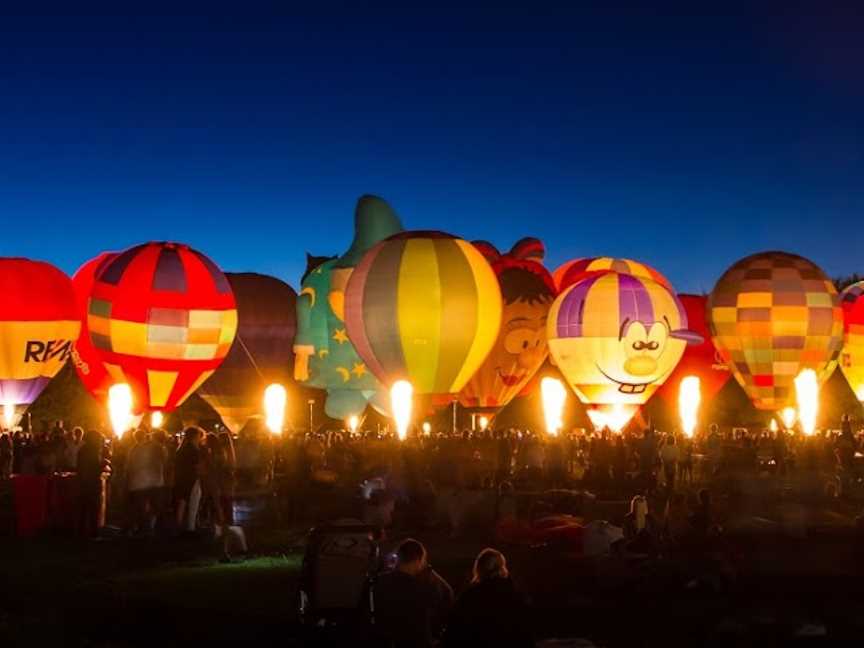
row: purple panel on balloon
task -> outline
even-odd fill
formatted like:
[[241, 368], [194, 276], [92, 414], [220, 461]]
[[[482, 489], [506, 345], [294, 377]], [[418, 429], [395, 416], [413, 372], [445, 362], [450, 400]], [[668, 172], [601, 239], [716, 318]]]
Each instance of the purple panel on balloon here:
[[9, 404], [28, 405], [35, 401], [50, 379], [43, 377], [36, 378], [23, 380], [12, 379], [0, 380], [0, 404]]

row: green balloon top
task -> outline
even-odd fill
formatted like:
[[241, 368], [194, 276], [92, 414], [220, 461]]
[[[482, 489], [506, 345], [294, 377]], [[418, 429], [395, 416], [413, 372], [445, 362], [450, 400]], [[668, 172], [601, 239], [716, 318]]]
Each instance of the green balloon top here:
[[392, 235], [404, 231], [400, 218], [387, 202], [378, 196], [370, 195], [363, 195], [358, 200], [355, 210], [355, 233], [353, 241], [348, 251], [337, 260], [335, 267], [353, 267], [357, 265], [365, 253], [376, 244]]

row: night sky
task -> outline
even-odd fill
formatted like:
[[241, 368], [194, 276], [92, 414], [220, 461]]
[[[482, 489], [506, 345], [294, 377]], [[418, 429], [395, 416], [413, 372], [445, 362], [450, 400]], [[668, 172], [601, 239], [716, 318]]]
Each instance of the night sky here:
[[578, 256], [623, 255], [655, 265], [682, 291], [708, 290], [727, 265], [750, 252], [781, 248], [813, 258], [832, 276], [864, 270], [861, 235], [864, 224], [864, 46], [862, 9], [832, 9], [829, 2], [813, 3], [810, 10], [765, 4], [733, 14], [697, 15], [702, 3], [658, 4], [656, 9], [560, 8], [525, 2], [522, 8], [377, 8], [320, 3], [298, 10], [285, 3], [233, 3], [234, 11], [184, 16], [0, 16], [0, 254], [49, 260], [70, 273], [91, 256], [154, 238], [190, 242], [228, 271], [258, 270], [298, 284], [306, 252], [340, 254], [349, 245], [355, 199], [364, 192], [388, 198], [409, 229], [440, 229], [507, 248], [523, 235], [545, 240], [550, 266]]

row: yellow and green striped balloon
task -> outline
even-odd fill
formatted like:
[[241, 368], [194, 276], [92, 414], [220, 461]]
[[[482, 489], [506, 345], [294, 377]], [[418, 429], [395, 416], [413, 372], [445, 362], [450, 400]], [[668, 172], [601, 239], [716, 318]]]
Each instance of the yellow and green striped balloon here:
[[416, 394], [457, 394], [481, 365], [492, 348], [498, 335], [502, 310], [501, 292], [495, 274], [482, 254], [467, 241], [440, 232], [414, 231], [394, 235], [370, 249], [352, 274], [346, 290], [345, 317], [348, 335], [369, 370], [388, 387], [401, 378], [412, 383]]

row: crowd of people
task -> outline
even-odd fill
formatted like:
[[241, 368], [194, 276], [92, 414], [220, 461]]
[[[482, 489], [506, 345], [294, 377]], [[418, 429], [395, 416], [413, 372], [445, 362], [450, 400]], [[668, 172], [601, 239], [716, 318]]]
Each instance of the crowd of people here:
[[[721, 528], [713, 500], [716, 493], [728, 494], [748, 479], [785, 481], [809, 477], [821, 494], [848, 498], [860, 482], [859, 467], [864, 441], [845, 417], [840, 431], [804, 435], [799, 431], [726, 429], [711, 425], [693, 437], [659, 432], [652, 427], [621, 432], [573, 430], [553, 437], [528, 430], [424, 431], [415, 427], [403, 441], [387, 430], [270, 434], [259, 420], [253, 420], [236, 435], [224, 430], [210, 433], [192, 424], [175, 433], [141, 427], [119, 438], [78, 427], [67, 429], [62, 421], [36, 435], [20, 430], [0, 433], [0, 479], [5, 481], [18, 475], [71, 476], [76, 490], [76, 533], [95, 537], [109, 525], [126, 534], [150, 537], [215, 536], [224, 559], [247, 551], [246, 532], [236, 514], [238, 497], [257, 494], [276, 509], [278, 522], [285, 526], [321, 521], [316, 505], [328, 496], [349, 500], [358, 519], [379, 528], [418, 533], [443, 526], [453, 537], [471, 532], [472, 515], [498, 548], [543, 542], [588, 556], [617, 555], [627, 561], [711, 552]], [[526, 646], [531, 632], [522, 625], [521, 598], [508, 574], [506, 557], [496, 549], [486, 549], [477, 557], [470, 586], [456, 600], [449, 585], [430, 569], [424, 544], [412, 539], [398, 545], [396, 570], [381, 576], [375, 588], [379, 628], [409, 645], [423, 645], [435, 635], [454, 645], [501, 635]], [[595, 499], [629, 501], [629, 511], [618, 520], [591, 519], [586, 502]]]

